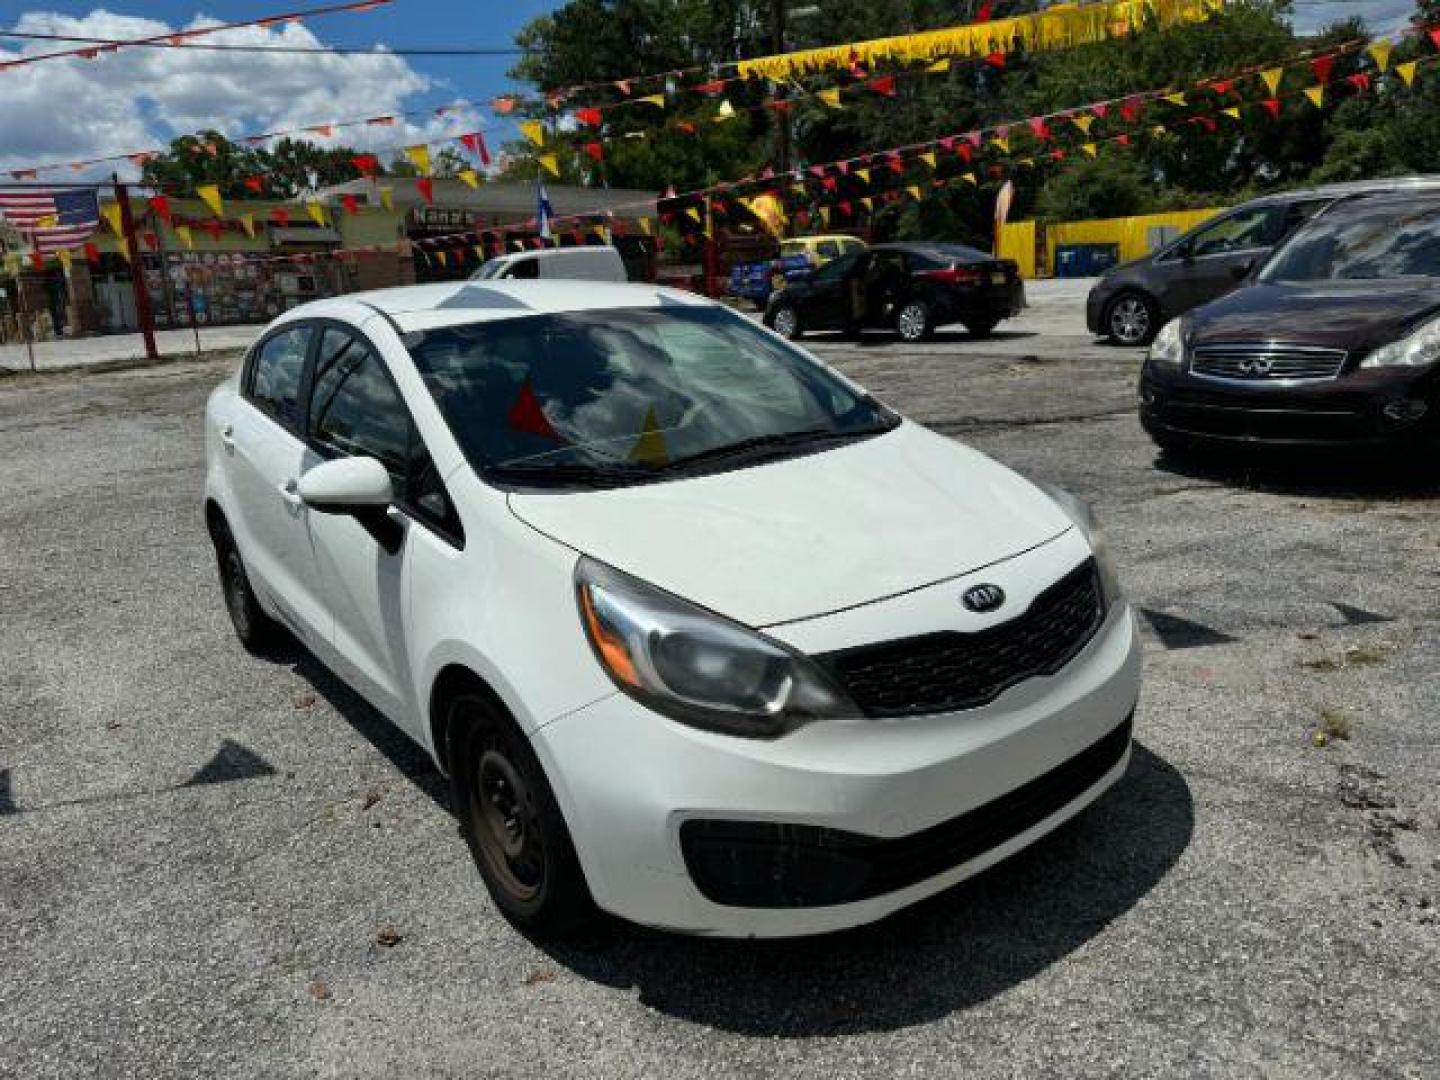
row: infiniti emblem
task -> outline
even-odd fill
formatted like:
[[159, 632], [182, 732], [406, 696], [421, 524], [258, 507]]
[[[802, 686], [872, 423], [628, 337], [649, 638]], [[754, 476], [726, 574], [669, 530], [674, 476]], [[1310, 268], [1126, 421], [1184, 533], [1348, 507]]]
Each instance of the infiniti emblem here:
[[983, 583], [971, 587], [962, 594], [962, 603], [967, 609], [979, 613], [989, 612], [998, 609], [1005, 601], [1005, 592], [997, 585], [989, 583]]
[[1243, 373], [1255, 376], [1263, 376], [1271, 374], [1273, 360], [1269, 356], [1245, 357], [1239, 361], [1239, 369]]

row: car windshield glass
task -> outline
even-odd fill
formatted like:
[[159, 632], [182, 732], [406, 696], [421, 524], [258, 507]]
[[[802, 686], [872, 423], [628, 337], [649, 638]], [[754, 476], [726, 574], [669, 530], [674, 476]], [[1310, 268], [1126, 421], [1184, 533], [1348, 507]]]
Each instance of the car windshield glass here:
[[506, 257], [500, 256], [486, 260], [473, 275], [473, 279], [489, 279], [495, 277], [508, 261]]
[[1440, 202], [1368, 202], [1361, 200], [1315, 218], [1280, 249], [1258, 277], [1264, 282], [1285, 282], [1339, 280], [1370, 280], [1409, 277], [1440, 277]]
[[553, 484], [638, 482], [758, 456], [798, 452], [890, 429], [897, 421], [888, 410], [742, 316], [723, 309], [670, 307], [547, 314], [459, 325], [405, 336], [416, 365], [472, 465], [491, 478]]

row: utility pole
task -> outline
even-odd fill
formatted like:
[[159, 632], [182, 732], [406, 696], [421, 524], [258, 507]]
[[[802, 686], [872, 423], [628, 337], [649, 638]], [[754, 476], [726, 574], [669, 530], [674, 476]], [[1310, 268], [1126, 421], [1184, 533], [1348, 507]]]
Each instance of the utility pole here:
[[158, 360], [159, 356], [155, 338], [155, 329], [152, 309], [128, 194], [127, 186], [114, 177], [114, 191], [119, 209], [124, 242], [131, 271], [137, 317], [143, 338], [146, 358], [152, 361]]
[[[791, 166], [791, 136], [789, 110], [782, 107], [774, 110], [776, 122], [776, 135], [777, 173], [787, 173]], [[785, 52], [785, 0], [771, 0], [771, 51], [777, 55]]]

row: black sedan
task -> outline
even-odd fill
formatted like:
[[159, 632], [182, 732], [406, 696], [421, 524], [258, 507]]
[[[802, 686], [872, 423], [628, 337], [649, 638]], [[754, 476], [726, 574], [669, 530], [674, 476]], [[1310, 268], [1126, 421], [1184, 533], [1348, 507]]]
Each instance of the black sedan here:
[[1140, 419], [1161, 447], [1187, 451], [1203, 444], [1238, 446], [1261, 443], [1295, 447], [1368, 446], [1379, 448], [1440, 446], [1440, 195], [1366, 194], [1338, 201], [1289, 238], [1257, 273], [1236, 291], [1164, 326], [1152, 345], [1140, 379]]
[[765, 324], [789, 339], [810, 330], [835, 330], [855, 333], [868, 328], [893, 328], [905, 341], [921, 341], [937, 327], [960, 322], [975, 337], [987, 336], [1000, 321], [1018, 313], [1025, 304], [1023, 285], [1016, 264], [959, 244], [896, 243], [876, 245], [867, 251], [838, 258], [771, 295], [764, 318]]

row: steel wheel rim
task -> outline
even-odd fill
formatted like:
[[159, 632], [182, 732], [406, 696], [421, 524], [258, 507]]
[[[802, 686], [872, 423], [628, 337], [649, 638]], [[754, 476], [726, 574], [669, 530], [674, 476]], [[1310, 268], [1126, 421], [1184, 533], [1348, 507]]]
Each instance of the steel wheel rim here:
[[242, 635], [248, 631], [249, 625], [247, 598], [248, 589], [243, 568], [238, 555], [233, 552], [225, 559], [224, 570], [224, 590], [227, 607], [233, 623]]
[[775, 317], [775, 329], [783, 336], [789, 336], [794, 333], [797, 323], [796, 315], [792, 309], [786, 307], [779, 310]]
[[1142, 300], [1134, 297], [1128, 297], [1117, 302], [1111, 314], [1110, 325], [1111, 331], [1117, 339], [1128, 344], [1138, 343], [1148, 330], [1150, 321], [1149, 310]]
[[923, 335], [925, 322], [925, 311], [917, 305], [908, 305], [901, 311], [898, 321], [900, 335], [908, 340], [914, 340]]
[[533, 790], [508, 756], [495, 747], [488, 747], [481, 753], [472, 787], [470, 805], [474, 835], [487, 865], [511, 895], [521, 901], [530, 901], [540, 892], [544, 882], [543, 844]]

